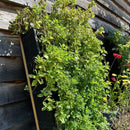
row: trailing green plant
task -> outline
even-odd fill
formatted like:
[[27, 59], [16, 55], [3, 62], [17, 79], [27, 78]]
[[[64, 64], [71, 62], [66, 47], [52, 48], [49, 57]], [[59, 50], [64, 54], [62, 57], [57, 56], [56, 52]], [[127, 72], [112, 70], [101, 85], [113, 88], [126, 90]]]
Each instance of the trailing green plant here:
[[[109, 94], [110, 81], [105, 81], [107, 78], [109, 66], [104, 60], [106, 53], [105, 49], [102, 47], [103, 43], [95, 37], [98, 34], [102, 34], [104, 28], [101, 28], [94, 33], [92, 29], [89, 25], [88, 20], [94, 17], [94, 13], [91, 11], [91, 7], [95, 5], [93, 1], [86, 10], [84, 10], [76, 4], [76, 0], [56, 0], [52, 6], [51, 14], [48, 14], [45, 9], [46, 3], [45, 1], [40, 1], [38, 6], [28, 7], [21, 11], [13, 22], [10, 27], [15, 33], [20, 34], [24, 34], [28, 29], [33, 28], [37, 29], [37, 34], [39, 38], [39, 41], [42, 47], [42, 56], [38, 55], [35, 59], [36, 65], [35, 71], [35, 75], [30, 75], [31, 78], [33, 78], [32, 86], [43, 85], [43, 88], [38, 96], [39, 97], [46, 97], [43, 101], [43, 106], [42, 110], [46, 110], [50, 111], [55, 110], [55, 116], [57, 127], [57, 129], [62, 130], [109, 130], [110, 128], [106, 118], [103, 116], [102, 112], [108, 110], [107, 105], [107, 97]], [[57, 97], [54, 97], [55, 93], [57, 93]]]

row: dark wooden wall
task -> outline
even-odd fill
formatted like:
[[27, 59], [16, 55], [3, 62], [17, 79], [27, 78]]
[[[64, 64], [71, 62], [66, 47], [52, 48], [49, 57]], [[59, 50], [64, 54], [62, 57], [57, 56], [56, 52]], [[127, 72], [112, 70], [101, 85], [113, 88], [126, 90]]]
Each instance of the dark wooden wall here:
[[20, 130], [27, 129], [25, 130], [31, 129], [31, 130], [35, 129], [35, 125], [34, 121], [33, 116], [31, 105], [29, 97], [29, 93], [24, 91], [24, 88], [26, 84], [26, 80], [24, 68], [22, 59], [21, 54], [21, 52], [19, 44], [19, 40], [18, 36], [14, 35], [12, 35], [7, 31], [0, 30], [0, 130]]
[[[128, 33], [130, 33], [130, 1], [128, 0], [95, 0], [97, 4], [97, 7], [94, 7], [93, 10], [95, 13], [96, 17], [91, 20], [90, 19], [90, 24], [93, 29], [97, 29], [102, 26], [103, 26], [105, 30], [107, 33], [111, 30], [116, 30], [122, 28]], [[27, 5], [31, 6], [32, 5], [37, 1], [39, 0], [1, 0], [0, 3], [0, 18], [1, 16], [0, 23], [0, 28], [4, 29], [8, 29], [9, 21], [15, 17], [16, 15], [16, 10], [26, 6]], [[83, 8], [85, 8], [84, 9], [88, 7], [88, 4], [93, 0], [77, 0], [77, 4]], [[47, 10], [49, 14], [51, 11], [51, 7], [53, 3], [54, 0], [47, 0]]]
[[[19, 38], [15, 35], [11, 35], [11, 31], [8, 31], [9, 21], [13, 19], [17, 15], [16, 10], [22, 9], [23, 7], [28, 6], [32, 6], [37, 1], [33, 0], [0, 0], [0, 130], [35, 130], [35, 126], [29, 95], [28, 93], [24, 91], [24, 87], [26, 83], [26, 79], [24, 69], [19, 42]], [[126, 33], [130, 33], [130, 1], [128, 0], [95, 0], [97, 4], [97, 7], [94, 7], [93, 10], [95, 13], [96, 17], [89, 21], [91, 26], [93, 29], [97, 29], [102, 26], [103, 26], [106, 32], [107, 33], [112, 30], [116, 30], [121, 28], [125, 29]], [[91, 0], [77, 0], [77, 4], [83, 8], [85, 9], [88, 5]], [[49, 14], [51, 11], [51, 7], [53, 3], [54, 0], [49, 0], [46, 8]]]
[[35, 125], [32, 109], [30, 101], [29, 93], [23, 90], [26, 84], [26, 78], [22, 59], [21, 55], [21, 51], [19, 41], [19, 36], [15, 35], [11, 35], [11, 33], [8, 29], [9, 21], [15, 17], [16, 15], [16, 10], [22, 9], [26, 5], [28, 1], [30, 3], [27, 5], [33, 5], [31, 4], [35, 2], [34, 1], [28, 0], [0, 0], [0, 130], [36, 130]]

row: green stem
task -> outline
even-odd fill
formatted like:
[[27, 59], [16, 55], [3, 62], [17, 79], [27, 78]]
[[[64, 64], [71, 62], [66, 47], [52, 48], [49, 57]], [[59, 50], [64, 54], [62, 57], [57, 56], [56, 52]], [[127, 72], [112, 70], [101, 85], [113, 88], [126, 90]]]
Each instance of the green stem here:
[[112, 68], [115, 62], [116, 58], [115, 58], [112, 63], [112, 64], [108, 73], [108, 81], [110, 81], [110, 79], [109, 75]]

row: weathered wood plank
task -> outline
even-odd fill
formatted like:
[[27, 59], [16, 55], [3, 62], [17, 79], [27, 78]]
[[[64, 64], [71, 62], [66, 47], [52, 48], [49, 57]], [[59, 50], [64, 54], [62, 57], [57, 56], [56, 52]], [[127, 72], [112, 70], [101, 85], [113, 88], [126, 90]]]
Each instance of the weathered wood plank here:
[[56, 0], [49, 0], [47, 1], [53, 2]]
[[[98, 6], [93, 8], [93, 10], [97, 16], [103, 18], [104, 20], [109, 22], [109, 23], [102, 22], [105, 24], [103, 24], [105, 27], [105, 31], [106, 29], [108, 33], [108, 29], [109, 31], [114, 27], [111, 25], [110, 26], [110, 22], [111, 24], [115, 24], [113, 25], [118, 27], [116, 28], [121, 27], [122, 27], [126, 30], [129, 30], [129, 24], [124, 21], [118, 17], [107, 10], [106, 10], [99, 5]], [[87, 8], [91, 0], [77, 0], [77, 4], [81, 7], [85, 9]], [[98, 23], [97, 20], [95, 21], [96, 25]], [[93, 20], [97, 19], [96, 18], [91, 21], [95, 22]], [[47, 2], [49, 6], [49, 4], [51, 3]], [[93, 27], [92, 25], [94, 24], [91, 24], [92, 28]], [[49, 13], [50, 11], [49, 9], [49, 11], [47, 10]], [[110, 27], [110, 29], [109, 29], [107, 28]], [[127, 14], [126, 16], [128, 17]], [[99, 28], [99, 23], [98, 26]], [[51, 8], [51, 5], [50, 6]]]
[[4, 129], [7, 130], [36, 130], [35, 121], [34, 120], [30, 120], [25, 122], [24, 122], [14, 126], [10, 128]]
[[[101, 18], [102, 18], [110, 23], [116, 25], [114, 26], [122, 27], [126, 30], [129, 30], [129, 24], [112, 13], [104, 8], [98, 4], [97, 5], [97, 6], [92, 8], [92, 10], [95, 14], [97, 16]], [[87, 5], [93, 0], [78, 0], [77, 3], [79, 6], [85, 9], [89, 6]]]
[[97, 0], [95, 1], [101, 4], [101, 5], [106, 7], [106, 8], [110, 10], [114, 13], [116, 14], [129, 23], [130, 23], [130, 16], [119, 8], [119, 7], [110, 0]]
[[12, 34], [12, 31], [3, 29], [0, 29], [0, 36], [2, 36], [12, 38], [19, 38], [19, 36], [14, 34]]
[[100, 27], [104, 27], [105, 32], [108, 33], [112, 30], [116, 30], [118, 29], [112, 26], [112, 25], [105, 22], [95, 17], [96, 18], [94, 18], [90, 20], [89, 21], [90, 26], [94, 29], [96, 30], [100, 28]]
[[115, 1], [121, 8], [122, 6], [122, 10], [123, 8], [125, 12], [126, 11], [130, 16], [130, 6], [122, 0], [112, 0]]
[[126, 2], [130, 7], [130, 0], [124, 0], [124, 2]]
[[23, 8], [17, 5], [11, 4], [5, 0], [1, 0], [0, 3], [0, 29], [4, 29], [8, 30], [9, 22], [10, 21], [12, 21], [15, 17], [17, 14], [17, 10], [21, 10]]
[[[9, 7], [6, 2], [5, 4], [3, 1], [2, 1], [1, 3], [0, 1], [0, 5], [3, 5], [1, 6], [0, 7], [0, 29], [3, 29], [8, 30], [9, 24], [10, 24], [9, 21], [13, 21], [13, 18], [14, 20], [17, 15], [17, 12], [15, 12], [19, 9], [22, 9], [20, 8], [15, 8], [17, 7], [10, 5]], [[36, 2], [33, 2], [33, 0], [32, 1], [28, 0], [19, 0], [21, 1], [17, 0], [7, 0], [10, 1], [17, 2], [22, 4], [26, 4], [26, 2], [29, 2], [29, 6], [30, 5], [34, 3]], [[48, 13], [51, 13], [51, 7], [53, 3], [49, 1], [47, 1], [47, 4], [46, 9]]]
[[[124, 16], [126, 21], [127, 19], [127, 22], [124, 21], [118, 17], [107, 10], [103, 9], [99, 4], [98, 7], [93, 9], [94, 10], [95, 10], [96, 15], [102, 18], [104, 18], [104, 19], [112, 24], [115, 24], [115, 26], [122, 27], [125, 29], [129, 30], [128, 18], [129, 20], [130, 18], [127, 14], [126, 15], [123, 11], [122, 13], [123, 13], [122, 17], [124, 18]], [[5, 13], [4, 12], [0, 10], [1, 13], [0, 14], [2, 14], [4, 15], [0, 15], [2, 16], [2, 19], [0, 19], [0, 28], [8, 29], [9, 21], [15, 17], [16, 15], [13, 11], [13, 14], [11, 14], [15, 16], [11, 16], [10, 14], [10, 10], [9, 12], [6, 11]], [[90, 0], [77, 0], [78, 5], [82, 7], [83, 8], [87, 8], [88, 5]], [[47, 1], [47, 5], [46, 8], [48, 13], [51, 13], [51, 7], [53, 3], [51, 1]], [[111, 3], [113, 2], [111, 1], [110, 1], [104, 4], [106, 4], [108, 3], [108, 6], [110, 2]], [[103, 0], [96, 0], [100, 2]], [[112, 9], [115, 7], [110, 5], [112, 8]], [[117, 6], [116, 9], [114, 11], [118, 8], [119, 9]], [[122, 11], [120, 8], [120, 12]], [[106, 2], [106, 1], [107, 0], [103, 1]], [[118, 11], [119, 10], [115, 11], [118, 12]], [[4, 14], [5, 14], [7, 15], [5, 16]], [[113, 3], [112, 5], [114, 5]], [[119, 16], [119, 13], [118, 14]]]
[[[105, 30], [110, 31], [111, 27], [112, 28], [114, 27], [112, 25], [114, 25], [115, 27], [116, 25], [118, 29], [119, 27], [122, 28], [122, 26], [125, 30], [129, 31], [129, 27], [130, 28], [128, 23], [124, 21], [115, 15], [113, 14], [109, 11], [105, 9], [99, 5], [96, 6], [98, 7], [94, 7], [93, 10], [97, 16], [104, 19], [104, 21], [105, 21], [107, 22], [108, 20], [108, 23], [104, 24], [103, 24], [105, 27]], [[92, 0], [77, 0], [77, 4], [81, 7], [85, 9], [86, 9], [91, 1]], [[51, 10], [52, 3], [47, 1], [47, 5], [50, 7], [48, 11], [48, 9], [47, 7], [47, 12], [49, 12], [50, 14]], [[95, 21], [96, 24], [99, 22]], [[92, 21], [96, 19], [96, 18], [92, 20]], [[110, 28], [109, 30], [108, 28], [109, 26]], [[110, 24], [113, 24], [111, 25], [110, 27]], [[93, 25], [92, 23], [91, 26]], [[104, 22], [102, 22], [104, 23], [106, 22]], [[106, 26], [107, 25], [107, 27]]]
[[6, 37], [2, 36], [0, 36], [0, 56], [21, 56], [21, 51], [19, 42], [19, 38], [8, 37], [4, 36]]
[[4, 130], [18, 124], [23, 122], [26, 121], [33, 119], [33, 115], [31, 106], [30, 102], [26, 101], [24, 102], [23, 102], [15, 104], [6, 105], [2, 107], [0, 107], [0, 130]]
[[121, 27], [119, 28], [124, 28], [124, 29], [129, 31], [130, 30], [129, 26], [130, 25], [115, 15], [105, 9], [99, 5], [97, 3], [97, 6], [91, 9], [94, 11], [95, 15], [97, 15], [97, 16], [102, 18], [110, 23], [115, 25], [116, 26]]
[[7, 0], [0, 0], [0, 9], [6, 9], [15, 11], [18, 10], [22, 9], [23, 7], [17, 5], [12, 3], [11, 5], [11, 3], [6, 1]]
[[0, 106], [3, 105], [19, 101], [26, 99], [29, 97], [29, 92], [27, 96], [27, 92], [25, 92], [24, 88], [26, 84], [27, 83], [23, 82], [21, 83], [0, 83]]
[[78, 3], [76, 4], [85, 9], [89, 7], [87, 6], [91, 3], [87, 0], [77, 0], [76, 2]]
[[5, 1], [12, 2], [22, 5], [28, 6], [32, 6], [32, 5], [36, 4], [36, 0], [7, 0]]
[[25, 74], [24, 68], [23, 64], [22, 59], [21, 57], [8, 57], [10, 58], [6, 57], [0, 57], [0, 82], [10, 81], [19, 80], [24, 80], [26, 79]]
[[9, 22], [10, 21], [12, 21], [15, 17], [17, 14], [16, 12], [12, 10], [2, 9], [0, 7], [0, 28], [8, 30]]

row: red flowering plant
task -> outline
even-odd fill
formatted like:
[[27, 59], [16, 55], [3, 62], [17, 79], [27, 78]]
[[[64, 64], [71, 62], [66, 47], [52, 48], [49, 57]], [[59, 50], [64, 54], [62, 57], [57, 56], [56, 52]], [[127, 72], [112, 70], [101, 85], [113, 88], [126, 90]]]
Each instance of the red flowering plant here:
[[120, 59], [122, 56], [122, 55], [115, 53], [113, 53], [113, 56], [116, 58]]
[[[119, 128], [123, 129], [127, 129], [129, 127], [128, 123], [129, 125], [129, 119], [127, 118], [130, 118], [126, 116], [128, 113], [128, 111], [130, 107], [130, 93], [129, 95], [130, 91], [130, 64], [127, 62], [124, 66], [120, 66], [122, 67], [122, 72], [119, 73], [121, 74], [117, 74], [119, 75], [113, 73], [111, 79], [113, 86], [112, 84], [110, 96], [108, 103], [108, 106], [109, 104], [111, 111], [116, 110], [116, 114], [118, 111], [119, 116], [117, 119], [115, 115], [115, 117], [111, 117], [112, 125], [111, 127], [114, 129], [119, 129]], [[113, 56], [116, 58], [119, 59], [123, 56], [122, 55], [116, 54], [114, 52]], [[130, 59], [130, 58], [128, 58], [128, 62]]]
[[108, 78], [111, 83], [112, 83], [111, 88], [110, 96], [108, 101], [109, 107], [110, 105], [111, 110], [116, 110], [120, 108], [122, 109], [124, 106], [129, 107], [128, 104], [130, 104], [130, 94], [129, 96], [130, 90], [130, 55], [130, 42], [128, 36], [125, 35], [118, 31], [118, 32], [111, 33], [107, 38], [108, 38], [109, 42], [111, 42], [112, 50], [113, 54], [109, 57], [113, 58], [113, 63], [111, 60], [111, 65]]
[[127, 67], [130, 67], [130, 64], [126, 63]]
[[116, 81], [115, 77], [111, 77], [111, 80], [115, 82]]

